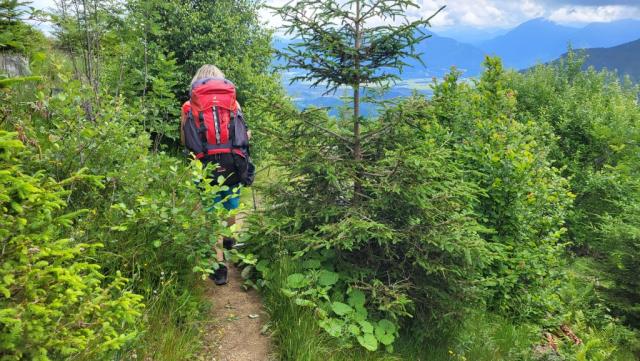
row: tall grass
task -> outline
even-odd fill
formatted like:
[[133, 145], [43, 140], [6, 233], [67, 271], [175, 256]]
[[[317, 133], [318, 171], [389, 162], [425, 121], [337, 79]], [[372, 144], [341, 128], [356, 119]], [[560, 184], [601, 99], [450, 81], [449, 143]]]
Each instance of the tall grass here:
[[471, 361], [518, 360], [530, 360], [532, 347], [541, 340], [537, 328], [524, 325], [515, 325], [500, 317], [481, 311], [471, 311], [463, 323], [453, 334], [440, 338], [435, 338], [422, 342], [417, 342], [411, 334], [403, 334], [396, 346], [402, 360], [429, 361], [460, 361], [467, 360]]
[[178, 285], [175, 279], [165, 280], [161, 285], [157, 287], [156, 292], [150, 291], [153, 295], [149, 297], [150, 301], [145, 314], [146, 329], [135, 349], [129, 352], [129, 356], [135, 354], [135, 358], [140, 360], [181, 361], [194, 360], [202, 348], [204, 324], [203, 322], [212, 304], [205, 297], [202, 284], [197, 282], [195, 278], [187, 284]]

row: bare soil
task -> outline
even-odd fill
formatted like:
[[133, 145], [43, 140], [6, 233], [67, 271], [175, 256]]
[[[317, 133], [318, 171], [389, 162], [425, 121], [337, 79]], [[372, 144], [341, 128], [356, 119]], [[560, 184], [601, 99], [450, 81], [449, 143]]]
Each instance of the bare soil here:
[[271, 354], [269, 337], [263, 331], [264, 326], [267, 322], [267, 314], [263, 308], [259, 295], [252, 289], [245, 291], [242, 285], [243, 281], [239, 271], [234, 265], [229, 265], [229, 284], [222, 286], [217, 286], [210, 280], [206, 280], [206, 296], [212, 301], [211, 318], [212, 322], [207, 326], [204, 338], [204, 355], [203, 360], [210, 361], [264, 361], [275, 360]]

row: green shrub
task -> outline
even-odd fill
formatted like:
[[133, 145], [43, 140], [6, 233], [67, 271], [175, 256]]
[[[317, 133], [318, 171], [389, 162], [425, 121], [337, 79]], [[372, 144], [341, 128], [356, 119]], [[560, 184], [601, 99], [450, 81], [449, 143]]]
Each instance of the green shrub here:
[[90, 241], [80, 242], [70, 227], [83, 211], [65, 212], [66, 204], [63, 198], [69, 194], [61, 185], [71, 183], [72, 179], [58, 183], [42, 172], [29, 175], [23, 172], [21, 162], [32, 155], [17, 138], [15, 133], [0, 132], [0, 209], [3, 215], [0, 221], [0, 237], [3, 241], [0, 257], [0, 352], [2, 360], [44, 360], [68, 358], [72, 356], [95, 359], [106, 359], [110, 353], [122, 347], [137, 335], [137, 324], [141, 315], [141, 297], [126, 290], [127, 280], [117, 273], [106, 279], [98, 265], [92, 259], [102, 244]]
[[499, 62], [489, 58], [484, 76], [473, 87], [459, 82], [455, 72], [435, 88], [433, 102], [417, 97], [407, 99], [378, 118], [364, 123], [364, 133], [371, 134], [362, 145], [365, 158], [361, 165], [362, 201], [356, 205], [352, 204], [354, 168], [350, 162], [348, 146], [331, 140], [342, 135], [342, 122], [329, 119], [320, 112], [311, 110], [299, 113], [288, 110], [281, 111], [285, 149], [273, 151], [275, 164], [281, 171], [280, 178], [264, 190], [269, 211], [259, 219], [252, 238], [254, 252], [268, 264], [273, 254], [270, 247], [276, 239], [276, 249], [301, 261], [302, 269], [288, 277], [282, 292], [297, 304], [315, 310], [320, 326], [347, 346], [355, 342], [372, 351], [383, 345], [390, 351], [400, 326], [409, 327], [414, 337], [434, 336], [455, 328], [468, 306], [485, 304], [503, 314], [536, 320], [544, 318], [559, 306], [554, 291], [559, 285], [557, 270], [562, 263], [560, 238], [564, 232], [564, 219], [572, 201], [567, 182], [548, 161], [550, 131], [531, 122], [523, 124], [515, 120], [515, 100]]
[[639, 256], [640, 252], [640, 199], [636, 198], [640, 193], [636, 179], [629, 190], [629, 199], [617, 204], [621, 209], [621, 213], [617, 215], [606, 214], [601, 219], [601, 224], [597, 231], [598, 237], [593, 243], [602, 252], [601, 265], [613, 283], [604, 287], [604, 293], [609, 297], [610, 305], [614, 315], [622, 318], [626, 323], [635, 327], [640, 327], [640, 281], [637, 274], [640, 264]]
[[490, 309], [514, 316], [537, 319], [555, 308], [553, 291], [558, 285], [557, 269], [561, 265], [562, 245], [560, 241], [565, 230], [564, 222], [572, 202], [568, 182], [551, 163], [549, 152], [553, 144], [549, 130], [532, 120], [519, 122], [515, 119], [516, 105], [515, 93], [506, 84], [507, 79], [499, 59], [488, 58], [485, 62], [486, 69], [474, 87], [459, 81], [457, 72], [453, 72], [445, 78], [444, 82], [435, 86], [431, 110], [439, 122], [449, 128], [453, 135], [451, 146], [461, 158], [468, 176], [482, 191], [474, 207], [480, 223], [490, 230], [485, 236], [493, 256], [490, 266], [485, 270], [484, 284], [490, 292], [486, 300]]
[[633, 274], [640, 264], [636, 256], [638, 249], [638, 205], [640, 201], [640, 189], [636, 179], [640, 169], [640, 108], [637, 103], [638, 87], [626, 82], [620, 83], [616, 75], [605, 71], [597, 72], [592, 69], [580, 71], [584, 59], [571, 53], [567, 60], [554, 65], [539, 66], [525, 74], [510, 74], [509, 83], [517, 92], [519, 118], [535, 117], [541, 125], [549, 124], [557, 138], [551, 153], [553, 161], [562, 168], [576, 197], [574, 211], [567, 216], [568, 234], [575, 254], [592, 256], [597, 262], [593, 265], [603, 272], [602, 277], [613, 281], [612, 285], [599, 288], [608, 299], [607, 304], [612, 313], [634, 327], [640, 327], [637, 304], [640, 297], [637, 277]]
[[596, 231], [600, 216], [607, 214], [615, 215], [620, 213], [619, 201], [626, 198], [625, 189], [621, 188], [614, 168], [627, 168], [627, 174], [635, 167], [640, 133], [637, 123], [640, 118], [640, 110], [637, 105], [638, 88], [626, 83], [619, 83], [615, 75], [606, 71], [598, 72], [592, 69], [580, 71], [584, 59], [571, 52], [567, 60], [554, 65], [539, 66], [525, 74], [510, 74], [508, 81], [517, 96], [517, 110], [519, 120], [534, 118], [540, 125], [551, 127], [556, 138], [550, 154], [552, 161], [562, 168], [565, 176], [571, 180], [571, 190], [576, 195], [574, 212], [568, 217], [569, 233], [574, 249], [589, 253], [592, 241], [597, 238]]

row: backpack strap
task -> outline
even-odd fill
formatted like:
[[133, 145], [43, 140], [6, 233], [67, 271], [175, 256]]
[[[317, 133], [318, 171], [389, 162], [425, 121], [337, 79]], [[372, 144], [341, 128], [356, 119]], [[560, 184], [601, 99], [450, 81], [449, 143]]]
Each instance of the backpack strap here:
[[204, 117], [204, 113], [203, 112], [199, 112], [198, 119], [199, 117], [199, 126], [198, 131], [200, 138], [202, 142], [203, 149], [207, 149], [207, 144], [208, 144], [206, 136], [207, 129], [205, 123]]

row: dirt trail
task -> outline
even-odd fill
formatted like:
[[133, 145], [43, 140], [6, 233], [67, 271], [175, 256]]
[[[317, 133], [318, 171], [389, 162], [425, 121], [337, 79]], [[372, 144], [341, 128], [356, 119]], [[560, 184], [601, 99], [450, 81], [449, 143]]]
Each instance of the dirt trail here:
[[259, 295], [253, 290], [245, 291], [241, 286], [243, 281], [238, 270], [233, 265], [229, 265], [229, 284], [222, 286], [216, 286], [211, 280], [207, 280], [206, 296], [214, 303], [211, 312], [211, 322], [206, 331], [205, 338], [205, 361], [265, 361], [272, 360], [270, 353], [270, 344], [268, 336], [263, 335], [262, 329], [267, 319], [267, 314], [263, 309]]

